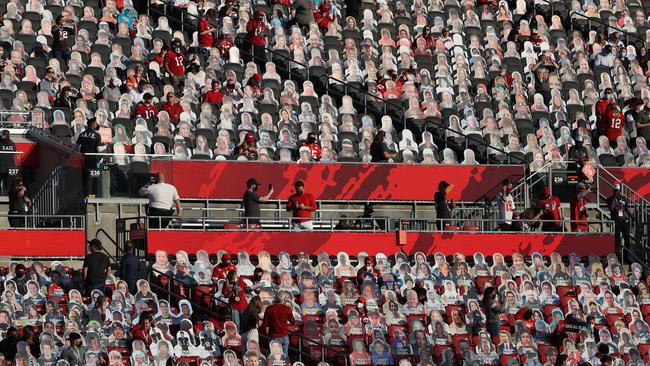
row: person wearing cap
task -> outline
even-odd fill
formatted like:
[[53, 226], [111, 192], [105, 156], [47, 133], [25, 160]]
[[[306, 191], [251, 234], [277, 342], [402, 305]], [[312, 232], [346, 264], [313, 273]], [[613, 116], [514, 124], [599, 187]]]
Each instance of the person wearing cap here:
[[586, 196], [589, 191], [589, 187], [585, 183], [581, 182], [577, 184], [577, 192], [573, 197], [570, 204], [571, 218], [571, 225], [572, 231], [581, 232], [585, 232], [589, 229], [587, 221], [588, 217], [587, 206], [588, 200], [587, 202]]
[[242, 143], [238, 146], [237, 150], [237, 154], [244, 156], [249, 160], [257, 160], [258, 156], [258, 152], [256, 144], [254, 135], [248, 131], [244, 137]]
[[85, 356], [87, 349], [83, 345], [83, 339], [81, 335], [77, 332], [71, 332], [68, 336], [69, 346], [63, 348], [61, 354], [60, 359], [65, 360], [71, 366], [85, 366]]
[[105, 288], [105, 283], [110, 267], [110, 261], [108, 256], [102, 252], [102, 244], [100, 240], [96, 239], [92, 239], [89, 243], [89, 253], [85, 256], [83, 264], [83, 270], [82, 277], [85, 284], [86, 294], [90, 294], [95, 289], [103, 291]]
[[614, 96], [612, 88], [608, 87], [603, 90], [600, 99], [596, 103], [595, 108], [595, 112], [596, 120], [599, 121], [603, 118], [609, 105], [615, 102]]
[[498, 208], [498, 223], [500, 230], [505, 231], [511, 230], [512, 220], [516, 210], [515, 207], [514, 199], [511, 193], [513, 186], [512, 182], [508, 179], [505, 179], [502, 183], [502, 189], [497, 195], [496, 199]]
[[71, 54], [70, 51], [73, 45], [76, 32], [76, 28], [73, 17], [69, 10], [64, 9], [56, 19], [55, 24], [52, 28], [51, 33], [53, 38], [52, 41], [52, 56], [67, 64], [70, 59]]
[[364, 210], [361, 216], [358, 217], [354, 226], [358, 229], [363, 230], [374, 230], [380, 228], [379, 224], [372, 217], [374, 212], [374, 208], [372, 204], [364, 204]]
[[312, 213], [317, 209], [316, 202], [313, 195], [304, 191], [304, 182], [298, 181], [294, 184], [296, 192], [289, 197], [286, 207], [286, 210], [293, 213], [292, 226], [295, 231], [313, 231]]
[[[95, 118], [88, 119], [86, 130], [79, 135], [76, 142], [79, 147], [79, 151], [83, 154], [97, 154], [99, 148], [102, 144], [101, 137], [97, 131], [99, 128], [98, 124]], [[94, 194], [96, 190], [95, 187], [96, 179], [93, 175], [92, 171], [97, 170], [100, 158], [99, 156], [91, 155], [85, 155], [85, 163], [83, 187], [85, 196]]]
[[542, 223], [542, 231], [562, 232], [562, 225], [563, 218], [562, 216], [561, 203], [558, 197], [551, 194], [551, 186], [545, 186], [543, 192], [542, 198], [538, 201], [538, 205], [542, 210], [541, 220], [549, 220]]
[[269, 190], [267, 194], [261, 197], [257, 192], [260, 184], [256, 180], [254, 177], [247, 180], [246, 187], [242, 200], [243, 204], [245, 223], [249, 225], [253, 224], [259, 226], [261, 214], [260, 203], [266, 203], [271, 197], [274, 191], [273, 186], [269, 183]]
[[162, 105], [162, 110], [168, 112], [170, 120], [175, 126], [180, 120], [180, 115], [184, 111], [182, 107], [179, 102], [180, 101], [174, 92], [167, 92], [167, 101]]
[[630, 206], [629, 200], [621, 194], [621, 188], [620, 184], [616, 184], [613, 188], [613, 193], [606, 201], [608, 209], [609, 209], [611, 218], [614, 222], [616, 253], [621, 253], [622, 247], [622, 243], [627, 248], [632, 250], [630, 238], [631, 219], [635, 219], [634, 211]]
[[15, 167], [14, 156], [13, 152], [16, 152], [16, 147], [15, 143], [11, 140], [10, 136], [10, 132], [7, 130], [3, 130], [0, 134], [0, 194], [4, 194], [6, 190], [7, 185], [7, 181], [9, 169]]
[[265, 19], [265, 13], [261, 10], [255, 10], [253, 15], [246, 24], [247, 37], [248, 43], [250, 43], [252, 48], [251, 51], [252, 61], [257, 65], [259, 70], [264, 70], [267, 58], [265, 49], [267, 45], [267, 39], [269, 32]]
[[212, 277], [213, 282], [226, 278], [227, 274], [232, 270], [236, 270], [237, 269], [235, 265], [232, 261], [232, 256], [228, 253], [224, 253], [221, 257], [221, 262], [219, 263], [213, 268]]
[[139, 118], [154, 120], [156, 119], [159, 112], [157, 108], [153, 102], [153, 96], [149, 93], [145, 93], [143, 96], [143, 101], [137, 104], [136, 109], [136, 117]]
[[181, 216], [181, 206], [180, 199], [176, 187], [170, 184], [165, 182], [165, 177], [163, 173], [159, 172], [154, 175], [150, 181], [139, 190], [140, 195], [149, 199], [147, 215], [156, 217], [149, 220], [149, 228], [166, 228], [171, 220], [166, 217], [171, 217], [173, 213], [172, 205], [176, 207], [176, 216]]
[[227, 272], [226, 276], [226, 280], [222, 288], [222, 296], [227, 299], [232, 311], [232, 319], [239, 329], [240, 327], [240, 321], [241, 315], [246, 308], [248, 304], [246, 297], [246, 293], [251, 291], [243, 280], [238, 274], [236, 269], [232, 269]]
[[585, 163], [589, 161], [589, 156], [588, 152], [586, 148], [583, 144], [583, 136], [577, 136], [574, 141], [575, 141], [575, 145], [571, 146], [568, 151], [568, 159], [575, 162], [577, 164], [576, 168], [576, 172], [579, 177], [581, 181], [586, 179], [586, 178], [582, 170]]
[[438, 187], [438, 191], [434, 195], [434, 201], [436, 205], [436, 215], [437, 219], [436, 223], [438, 230], [443, 230], [445, 225], [450, 223], [447, 220], [451, 219], [451, 213], [454, 207], [454, 200], [447, 200], [447, 197], [446, 197], [448, 190], [451, 186], [447, 181], [444, 180], [439, 183]]

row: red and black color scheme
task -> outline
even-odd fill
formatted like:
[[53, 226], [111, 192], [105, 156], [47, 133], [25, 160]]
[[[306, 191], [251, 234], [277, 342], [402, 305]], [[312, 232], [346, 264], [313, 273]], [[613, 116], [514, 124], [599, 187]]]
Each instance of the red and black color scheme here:
[[523, 166], [417, 166], [386, 164], [306, 164], [284, 163], [230, 162], [188, 161], [152, 161], [151, 172], [164, 172], [168, 182], [175, 185], [181, 197], [188, 198], [241, 199], [245, 186], [245, 182], [250, 178], [255, 178], [264, 185], [272, 183], [276, 191], [273, 198], [288, 198], [293, 192], [293, 183], [298, 180], [304, 181], [306, 190], [314, 195], [317, 200], [391, 200], [432, 201], [440, 180], [445, 180], [455, 187], [448, 193], [448, 199], [474, 202], [482, 199], [486, 196], [492, 198], [497, 194], [502, 180], [509, 177], [514, 181], [525, 175]]
[[518, 252], [528, 256], [537, 251], [546, 256], [556, 251], [563, 256], [574, 252], [582, 256], [593, 254], [604, 256], [614, 251], [614, 240], [612, 235], [600, 234], [550, 234], [486, 233], [461, 233], [457, 232], [423, 233], [408, 232], [401, 236], [405, 242], [403, 246], [396, 246], [398, 235], [393, 233], [317, 232], [310, 233], [259, 231], [242, 232], [204, 231], [189, 231], [149, 230], [147, 234], [148, 250], [150, 254], [158, 250], [164, 250], [171, 254], [181, 249], [191, 253], [203, 250], [213, 253], [222, 249], [235, 253], [243, 250], [250, 254], [265, 250], [274, 256], [283, 250], [295, 254], [302, 251], [313, 254], [324, 252], [334, 254], [344, 250], [353, 256], [362, 250], [373, 256], [378, 253], [390, 255], [402, 250], [408, 254], [420, 252], [430, 255], [441, 252], [448, 256], [458, 251], [468, 256], [480, 251], [488, 256], [497, 253], [508, 255]]

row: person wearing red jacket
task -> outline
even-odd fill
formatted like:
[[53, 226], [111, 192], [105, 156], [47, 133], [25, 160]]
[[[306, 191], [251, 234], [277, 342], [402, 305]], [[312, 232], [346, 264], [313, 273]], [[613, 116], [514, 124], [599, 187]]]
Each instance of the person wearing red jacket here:
[[213, 282], [226, 278], [227, 274], [232, 270], [236, 270], [236, 266], [231, 262], [231, 254], [226, 253], [221, 256], [221, 263], [217, 264], [213, 269], [212, 278]]
[[179, 103], [179, 98], [172, 92], [167, 93], [167, 102], [163, 105], [162, 110], [168, 113], [171, 121], [174, 125], [180, 121], [180, 114], [184, 111], [182, 107]]
[[562, 220], [563, 222], [561, 207], [561, 203], [558, 197], [551, 194], [551, 190], [549, 186], [545, 186], [543, 196], [538, 203], [540, 207], [543, 211], [542, 220], [555, 220], [552, 222], [544, 222], [542, 225], [542, 231], [552, 231], [557, 232], [562, 231]]
[[623, 130], [625, 127], [625, 122], [624, 115], [616, 103], [610, 103], [607, 107], [604, 117], [600, 121], [598, 128], [600, 135], [606, 135], [612, 148], [616, 148], [617, 144], [617, 139], [623, 134]]
[[140, 314], [140, 319], [138, 323], [131, 329], [132, 335], [132, 340], [140, 340], [144, 342], [148, 346], [152, 344], [153, 340], [151, 333], [151, 325], [153, 320], [153, 316], [147, 311], [145, 311]]
[[253, 62], [257, 64], [259, 70], [264, 70], [267, 61], [266, 56], [266, 52], [268, 28], [265, 21], [265, 12], [259, 10], [255, 11], [254, 15], [248, 22], [246, 26], [248, 40], [252, 47]]
[[318, 11], [314, 12], [314, 19], [318, 25], [319, 29], [323, 30], [327, 32], [329, 23], [335, 20], [333, 12], [331, 11], [331, 7], [326, 3], [328, 2], [323, 2]]
[[607, 108], [609, 104], [614, 103], [613, 96], [613, 92], [611, 88], [606, 88], [603, 92], [602, 97], [596, 103], [595, 110], [595, 114], [598, 122], [604, 118]]
[[292, 295], [286, 291], [279, 291], [276, 295], [276, 303], [266, 308], [263, 319], [260, 331], [270, 337], [272, 341], [275, 340], [279, 341], [282, 345], [285, 356], [288, 355], [289, 338], [288, 336], [289, 326], [297, 323], [293, 315], [291, 299]]
[[176, 86], [180, 86], [184, 83], [185, 77], [185, 58], [183, 50], [181, 41], [178, 39], [174, 39], [171, 43], [171, 50], [166, 53], [163, 63], [163, 67], [165, 71], [169, 74], [172, 83]]
[[310, 156], [313, 161], [319, 161], [321, 157], [322, 153], [321, 147], [318, 143], [317, 141], [316, 134], [312, 132], [310, 132], [307, 136], [307, 143], [306, 143], [302, 145], [305, 146], [309, 148], [310, 152]]
[[298, 231], [312, 231], [313, 229], [312, 214], [317, 208], [315, 200], [312, 194], [304, 192], [304, 182], [298, 180], [295, 184], [296, 193], [295, 193], [289, 197], [285, 210], [293, 212], [293, 217], [292, 221], [293, 225], [293, 230]]
[[157, 117], [159, 111], [152, 101], [154, 97], [149, 93], [145, 93], [143, 96], [143, 102], [138, 103], [136, 107], [136, 117], [147, 119], [155, 120]]
[[240, 318], [241, 314], [246, 308], [248, 304], [246, 298], [246, 292], [249, 290], [246, 284], [239, 276], [236, 269], [228, 272], [226, 277], [226, 281], [223, 286], [222, 291], [223, 297], [227, 298], [232, 311], [232, 319], [239, 329], [240, 326]]
[[572, 199], [570, 204], [571, 216], [571, 225], [572, 231], [584, 232], [588, 231], [588, 225], [587, 221], [588, 217], [587, 210], [587, 201], [586, 196], [589, 190], [589, 188], [584, 183], [580, 182], [577, 186], [578, 191]]
[[213, 80], [212, 83], [212, 88], [210, 91], [206, 92], [203, 98], [203, 102], [221, 104], [223, 99], [224, 94], [220, 91], [221, 85], [220, 80]]
[[198, 42], [200, 46], [205, 48], [209, 48], [213, 47], [214, 43], [214, 38], [213, 34], [218, 30], [211, 23], [216, 20], [217, 13], [215, 9], [212, 8], [207, 10], [204, 16], [199, 19], [198, 26]]

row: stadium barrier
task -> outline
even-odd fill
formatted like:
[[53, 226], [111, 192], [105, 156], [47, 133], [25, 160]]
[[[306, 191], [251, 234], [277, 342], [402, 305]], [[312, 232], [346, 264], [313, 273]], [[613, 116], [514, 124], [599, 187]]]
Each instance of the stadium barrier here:
[[[19, 257], [83, 257], [86, 253], [85, 216], [57, 215], [44, 215], [10, 216], [6, 214], [0, 214], [0, 252], [0, 256]], [[15, 228], [7, 225], [9, 218], [16, 219]]]

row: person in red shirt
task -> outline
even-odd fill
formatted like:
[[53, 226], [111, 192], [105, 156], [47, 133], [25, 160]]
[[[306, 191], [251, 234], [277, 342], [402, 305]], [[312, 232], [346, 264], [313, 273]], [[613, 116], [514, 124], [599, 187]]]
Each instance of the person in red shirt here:
[[140, 320], [132, 329], [132, 340], [140, 340], [144, 342], [148, 346], [152, 344], [153, 340], [151, 333], [151, 325], [153, 320], [153, 316], [147, 311], [143, 311], [140, 316]]
[[171, 43], [171, 50], [166, 54], [163, 62], [163, 66], [165, 70], [170, 76], [172, 83], [176, 86], [180, 86], [184, 83], [185, 75], [185, 58], [182, 47], [182, 42], [178, 39], [174, 39]]
[[317, 209], [315, 200], [312, 194], [304, 192], [304, 182], [298, 180], [295, 184], [296, 193], [290, 196], [285, 210], [292, 212], [294, 219], [292, 219], [293, 227], [295, 231], [313, 231], [312, 212]]
[[315, 133], [311, 132], [307, 134], [307, 143], [303, 144], [303, 146], [309, 147], [310, 151], [310, 156], [313, 161], [319, 161], [321, 157], [322, 154], [321, 147], [318, 143], [317, 140]]
[[203, 102], [221, 104], [223, 99], [224, 94], [220, 91], [221, 85], [221, 84], [220, 80], [213, 80], [212, 83], [212, 88], [210, 91], [206, 92], [203, 98]]
[[615, 148], [617, 144], [617, 138], [623, 134], [623, 130], [625, 126], [625, 122], [624, 115], [616, 103], [610, 103], [607, 107], [604, 117], [600, 121], [598, 128], [600, 135], [605, 135], [608, 139], [611, 147]]
[[172, 92], [167, 93], [167, 102], [163, 105], [162, 110], [168, 113], [170, 118], [170, 121], [175, 124], [180, 121], [180, 115], [183, 111], [182, 107], [179, 103], [179, 98]]
[[267, 42], [268, 28], [265, 21], [265, 12], [259, 10], [255, 11], [254, 15], [248, 22], [246, 26], [248, 40], [252, 47], [253, 62], [257, 64], [259, 70], [264, 70], [267, 61], [265, 47], [266, 49]]
[[136, 109], [136, 117], [147, 119], [155, 120], [157, 117], [159, 111], [152, 101], [154, 97], [149, 93], [145, 93], [143, 96], [143, 101], [137, 104]]
[[544, 220], [555, 220], [552, 222], [543, 222], [542, 229], [544, 231], [562, 232], [562, 221], [563, 221], [561, 209], [561, 203], [558, 197], [552, 195], [551, 190], [549, 186], [545, 186], [543, 196], [538, 203], [543, 212], [541, 219]]
[[260, 331], [270, 337], [271, 341], [276, 340], [282, 344], [283, 350], [285, 355], [288, 355], [288, 346], [289, 342], [288, 333], [288, 328], [289, 324], [296, 324], [296, 321], [293, 315], [291, 299], [292, 295], [286, 291], [279, 291], [276, 295], [276, 303], [266, 308], [261, 326]]
[[240, 326], [240, 318], [241, 314], [246, 308], [248, 304], [246, 298], [246, 293], [248, 289], [246, 284], [239, 276], [236, 269], [228, 271], [226, 281], [223, 286], [222, 291], [223, 297], [227, 298], [232, 310], [232, 319], [239, 329]]
[[236, 266], [231, 262], [231, 254], [226, 253], [221, 256], [221, 263], [217, 264], [213, 269], [212, 278], [213, 282], [226, 278], [227, 274], [232, 270], [236, 270]]
[[207, 10], [204, 16], [199, 19], [198, 26], [198, 42], [200, 46], [205, 48], [209, 48], [213, 47], [214, 43], [214, 37], [213, 35], [217, 30], [212, 24], [216, 17], [217, 13], [215, 9], [212, 8]]
[[595, 111], [596, 117], [598, 121], [602, 120], [605, 116], [606, 110], [609, 104], [614, 102], [613, 99], [613, 92], [611, 88], [606, 88], [603, 92], [601, 99], [596, 102]]
[[588, 231], [588, 225], [587, 221], [588, 217], [587, 210], [587, 201], [586, 196], [589, 190], [589, 188], [583, 182], [577, 184], [577, 193], [572, 199], [570, 204], [571, 216], [571, 225], [572, 231], [584, 232]]

